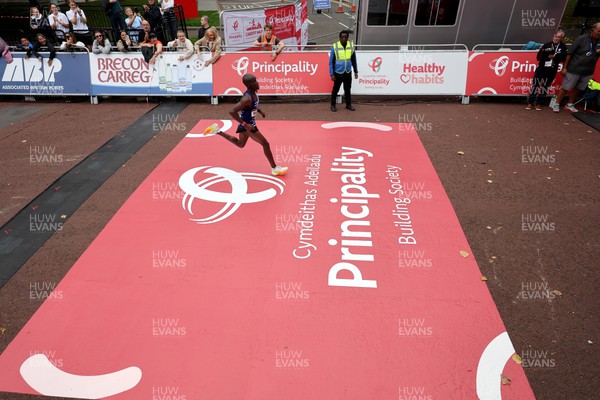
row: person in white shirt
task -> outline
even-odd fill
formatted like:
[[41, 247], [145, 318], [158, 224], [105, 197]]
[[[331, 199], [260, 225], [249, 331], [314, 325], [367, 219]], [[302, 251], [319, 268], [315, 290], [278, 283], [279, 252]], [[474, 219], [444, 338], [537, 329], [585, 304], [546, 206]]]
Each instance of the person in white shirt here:
[[163, 12], [170, 10], [174, 5], [174, 0], [158, 0]]
[[70, 9], [66, 13], [67, 18], [71, 23], [74, 31], [78, 34], [86, 34], [90, 31], [87, 25], [87, 19], [84, 12], [77, 5], [74, 0], [70, 0], [69, 5]]
[[59, 12], [56, 4], [51, 4], [50, 9], [50, 13], [48, 17], [48, 21], [51, 27], [54, 31], [56, 36], [60, 39], [64, 39], [65, 35], [69, 30], [69, 21], [67, 17], [64, 13]]
[[177, 36], [178, 25], [177, 18], [173, 10], [175, 4], [175, 0], [158, 0], [162, 10], [163, 14], [163, 19], [168, 28], [169, 33], [172, 38]]
[[194, 53], [194, 47], [191, 41], [185, 37], [185, 34], [183, 30], [177, 30], [177, 39], [168, 43], [166, 47], [175, 47], [178, 52], [185, 51], [185, 53], [178, 58], [179, 61], [183, 61], [191, 57]]

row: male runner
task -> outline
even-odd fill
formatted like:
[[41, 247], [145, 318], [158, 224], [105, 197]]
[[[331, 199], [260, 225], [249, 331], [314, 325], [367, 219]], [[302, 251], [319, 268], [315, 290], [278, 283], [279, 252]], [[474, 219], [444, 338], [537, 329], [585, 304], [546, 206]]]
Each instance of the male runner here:
[[264, 119], [266, 117], [265, 113], [259, 108], [259, 100], [257, 92], [259, 89], [259, 84], [254, 75], [248, 74], [244, 74], [242, 80], [247, 89], [240, 100], [230, 112], [231, 117], [239, 123], [236, 133], [239, 133], [239, 138], [234, 137], [218, 130], [217, 134], [223, 137], [238, 147], [243, 149], [249, 137], [263, 146], [264, 153], [270, 163], [272, 175], [279, 176], [286, 174], [288, 167], [276, 166], [268, 141], [257, 128], [255, 118], [257, 111], [261, 114]]

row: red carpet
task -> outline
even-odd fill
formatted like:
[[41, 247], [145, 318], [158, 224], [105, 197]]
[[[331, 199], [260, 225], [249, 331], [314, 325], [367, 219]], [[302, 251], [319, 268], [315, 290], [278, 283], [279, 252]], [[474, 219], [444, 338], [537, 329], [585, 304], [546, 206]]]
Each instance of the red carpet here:
[[[457, 399], [534, 399], [521, 367], [511, 359], [514, 350], [449, 201], [417, 135], [410, 125], [269, 121], [259, 121], [259, 127], [271, 143], [277, 163], [291, 168], [285, 177], [274, 177], [259, 145], [251, 141], [241, 150], [220, 137], [196, 135], [215, 120], [202, 120], [136, 190], [0, 358], [0, 390], [81, 398], [148, 399]], [[501, 384], [501, 374], [512, 383]]]

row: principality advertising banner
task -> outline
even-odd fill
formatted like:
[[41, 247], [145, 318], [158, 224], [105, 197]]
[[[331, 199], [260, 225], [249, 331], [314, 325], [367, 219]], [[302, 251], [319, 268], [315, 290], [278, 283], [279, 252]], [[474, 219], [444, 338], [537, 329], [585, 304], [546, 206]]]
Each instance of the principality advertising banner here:
[[241, 95], [246, 89], [242, 82], [242, 76], [247, 73], [255, 75], [260, 85], [259, 94], [286, 95], [325, 94], [331, 92], [332, 83], [329, 76], [328, 53], [322, 52], [284, 53], [278, 56], [275, 61], [271, 61], [270, 53], [252, 52], [248, 53], [235, 53], [222, 55], [218, 63], [218, 68], [213, 69], [213, 95]]
[[100, 55], [90, 54], [90, 64], [92, 91], [93, 95], [141, 95], [168, 96], [205, 95], [209, 96], [212, 92], [212, 64], [205, 68], [204, 62], [210, 58], [210, 53], [203, 53], [200, 58], [195, 54], [187, 60], [179, 61], [180, 53], [163, 53], [154, 65], [150, 65], [144, 61], [142, 53], [113, 53], [106, 55]]
[[25, 53], [13, 53], [14, 58], [12, 64], [7, 64], [5, 58], [0, 58], [0, 74], [2, 81], [0, 88], [0, 94], [20, 94], [36, 96], [41, 95], [90, 95], [89, 57], [87, 53], [58, 53], [52, 64], [48, 65], [49, 53], [41, 52], [43, 59], [41, 63], [36, 57], [24, 58]]
[[[538, 65], [536, 58], [537, 51], [510, 51], [506, 52], [496, 51], [488, 52], [471, 52], [469, 58], [466, 95], [528, 95], [530, 91], [534, 72]], [[553, 95], [557, 93], [562, 83], [562, 75], [558, 73], [553, 83], [549, 88], [549, 94]]]
[[425, 95], [429, 94], [442, 95], [460, 95], [464, 94], [466, 82], [467, 58], [467, 52], [436, 51], [402, 52], [358, 51], [357, 58], [359, 73], [358, 79], [353, 81], [352, 92], [356, 94], [407, 95]]

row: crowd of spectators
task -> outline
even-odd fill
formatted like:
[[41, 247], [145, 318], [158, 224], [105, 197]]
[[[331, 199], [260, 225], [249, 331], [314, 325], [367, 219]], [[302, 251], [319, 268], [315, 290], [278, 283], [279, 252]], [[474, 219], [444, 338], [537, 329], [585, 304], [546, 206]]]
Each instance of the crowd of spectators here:
[[[24, 34], [19, 39], [20, 45], [12, 47], [17, 51], [26, 51], [30, 47], [32, 52], [36, 47], [45, 48], [49, 45], [54, 49], [64, 51], [85, 50], [98, 54], [114, 51], [140, 51], [142, 47], [147, 46], [152, 43], [151, 34], [155, 35], [158, 43], [174, 43], [174, 48], [181, 49], [175, 42], [181, 41], [182, 33], [185, 40], [181, 44], [186, 44], [185, 34], [178, 29], [178, 20], [173, 10], [175, 0], [148, 0], [143, 8], [133, 7], [122, 7], [119, 0], [101, 0], [102, 11], [98, 10], [98, 14], [104, 13], [110, 22], [110, 27], [106, 26], [100, 28], [89, 24], [88, 17], [82, 8], [85, 4], [80, 7], [75, 0], [67, 0], [69, 9], [65, 12], [55, 2], [51, 2], [46, 9], [42, 8], [37, 1], [30, 1], [33, 5], [30, 9], [29, 30], [23, 29]], [[190, 41], [186, 54], [190, 51], [193, 53], [193, 46]], [[40, 43], [42, 37], [45, 44]]]

